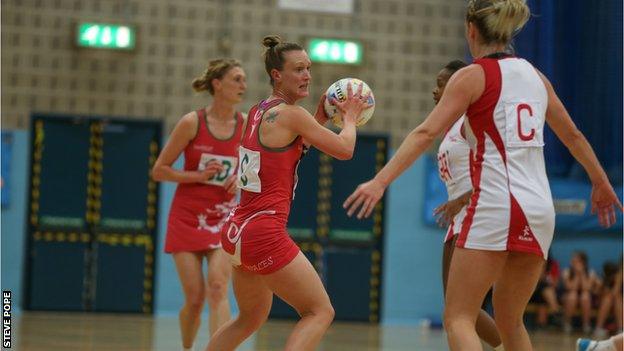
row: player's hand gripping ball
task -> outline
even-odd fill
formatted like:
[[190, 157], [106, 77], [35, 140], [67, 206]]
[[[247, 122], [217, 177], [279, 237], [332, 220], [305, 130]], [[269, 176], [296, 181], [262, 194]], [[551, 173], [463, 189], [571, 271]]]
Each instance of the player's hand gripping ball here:
[[359, 117], [356, 123], [356, 126], [364, 125], [373, 115], [375, 106], [375, 98], [369, 86], [364, 82], [356, 78], [343, 78], [330, 85], [326, 92], [326, 99], [324, 104], [324, 108], [328, 118], [337, 126], [341, 128], [343, 124], [340, 110], [329, 102], [333, 99], [341, 102], [347, 100], [347, 90], [348, 84], [351, 84], [352, 90], [354, 93], [358, 91], [360, 83], [363, 83], [362, 96], [365, 96], [370, 93], [368, 100], [368, 104], [370, 107], [364, 110]]

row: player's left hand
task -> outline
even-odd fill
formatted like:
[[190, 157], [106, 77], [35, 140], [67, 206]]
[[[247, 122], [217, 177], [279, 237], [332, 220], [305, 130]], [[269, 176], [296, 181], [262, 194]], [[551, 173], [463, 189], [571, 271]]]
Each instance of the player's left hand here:
[[372, 92], [369, 92], [365, 95], [363, 95], [363, 81], [358, 86], [357, 90], [354, 94], [352, 84], [347, 84], [347, 96], [345, 100], [339, 101], [334, 98], [330, 99], [330, 103], [335, 106], [340, 112], [344, 122], [351, 121], [356, 123], [362, 112], [373, 106], [367, 103]]
[[359, 207], [360, 209], [356, 217], [359, 219], [368, 218], [376, 205], [382, 197], [385, 191], [385, 187], [376, 178], [361, 184], [356, 189], [346, 200], [343, 204], [343, 208], [347, 209], [347, 214], [350, 218]]
[[607, 181], [596, 184], [592, 184], [592, 188], [591, 201], [592, 202], [591, 213], [598, 215], [599, 222], [601, 226], [608, 228], [616, 223], [616, 208], [622, 213], [623, 208], [621, 203], [618, 198], [611, 185], [608, 181]]
[[236, 193], [237, 189], [237, 185], [236, 182], [237, 178], [237, 174], [234, 174], [229, 177], [226, 180], [224, 184], [224, 187], [228, 193], [232, 194]]
[[447, 227], [463, 207], [465, 203], [459, 199], [455, 199], [447, 202], [441, 205], [434, 209], [434, 216], [437, 216], [436, 221], [439, 227]]
[[324, 105], [326, 98], [326, 94], [323, 94], [319, 100], [316, 111], [314, 117], [317, 121], [319, 124], [324, 125], [329, 119], [327, 115], [325, 110]]

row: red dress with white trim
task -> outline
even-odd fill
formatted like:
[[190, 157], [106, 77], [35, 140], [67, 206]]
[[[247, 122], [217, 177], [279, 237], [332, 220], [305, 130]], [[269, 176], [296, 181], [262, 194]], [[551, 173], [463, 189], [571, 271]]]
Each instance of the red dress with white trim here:
[[205, 109], [197, 110], [198, 128], [196, 136], [187, 146], [184, 151], [184, 171], [203, 170], [208, 162], [215, 159], [221, 162], [224, 170], [205, 183], [178, 183], [170, 209], [165, 246], [165, 253], [202, 251], [220, 247], [220, 230], [228, 215], [236, 203], [236, 196], [227, 192], [223, 185], [228, 177], [235, 173], [238, 162], [238, 148], [240, 144], [244, 122], [241, 114], [237, 112], [234, 116], [236, 123], [233, 133], [229, 138], [223, 140], [216, 137], [210, 131], [206, 116]]

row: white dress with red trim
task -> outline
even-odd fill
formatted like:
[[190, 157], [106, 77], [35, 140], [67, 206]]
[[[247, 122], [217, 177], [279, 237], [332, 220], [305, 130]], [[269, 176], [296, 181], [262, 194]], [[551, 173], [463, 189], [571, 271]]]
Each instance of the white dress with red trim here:
[[515, 251], [535, 254], [546, 258], [554, 234], [555, 213], [550, 188], [546, 174], [543, 149], [545, 114], [548, 103], [546, 87], [534, 67], [526, 60], [505, 55], [480, 59], [474, 62], [483, 68], [485, 75], [485, 89], [481, 97], [468, 107], [466, 131], [467, 138], [473, 150], [472, 171], [473, 194], [457, 242], [457, 247], [498, 251]]
[[[472, 186], [470, 176], [470, 146], [466, 140], [463, 125], [466, 116], [461, 116], [446, 133], [439, 147], [437, 156], [439, 175], [447, 188], [448, 201], [453, 200], [472, 190]], [[466, 205], [460, 211], [453, 219], [448, 228], [444, 241], [446, 242], [452, 239], [454, 235], [459, 234], [462, 222], [466, 212]]]

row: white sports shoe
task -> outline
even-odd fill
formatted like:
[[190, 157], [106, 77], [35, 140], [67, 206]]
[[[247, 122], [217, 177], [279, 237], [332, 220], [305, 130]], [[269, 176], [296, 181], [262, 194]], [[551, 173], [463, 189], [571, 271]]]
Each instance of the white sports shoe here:
[[591, 351], [595, 350], [599, 342], [588, 339], [580, 338], [578, 338], [576, 344], [576, 351]]

